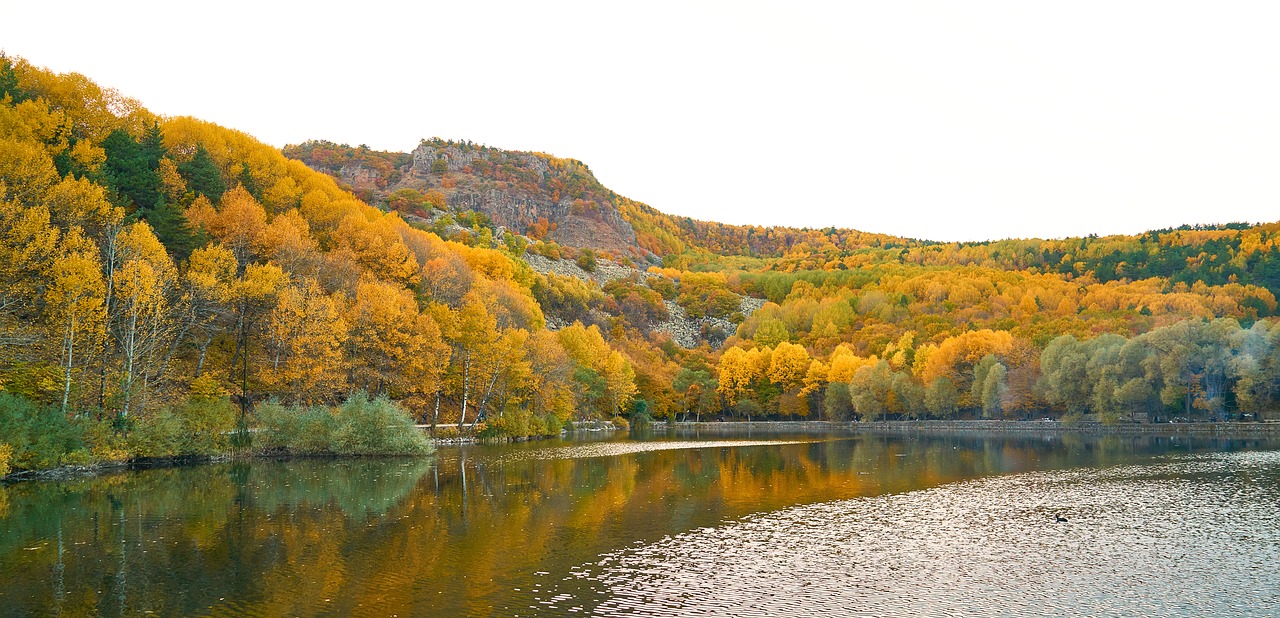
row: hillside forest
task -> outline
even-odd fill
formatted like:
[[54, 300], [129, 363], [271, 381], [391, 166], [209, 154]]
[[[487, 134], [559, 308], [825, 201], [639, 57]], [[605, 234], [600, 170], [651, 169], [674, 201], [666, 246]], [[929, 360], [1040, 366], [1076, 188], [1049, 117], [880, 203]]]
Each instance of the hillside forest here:
[[14, 57], [0, 57], [0, 471], [253, 449], [343, 453], [420, 452], [431, 448], [411, 424], [456, 425], [493, 437], [555, 434], [568, 424], [594, 420], [992, 418], [1133, 421], [1261, 419], [1280, 398], [1280, 324], [1274, 321], [1280, 278], [1276, 223], [1191, 226], [1128, 236], [943, 244], [849, 230], [732, 226], [673, 216], [608, 191], [581, 161], [439, 139], [424, 140], [409, 154], [317, 141], [278, 149], [202, 119], [153, 115], [139, 103], [74, 73], [56, 74]]

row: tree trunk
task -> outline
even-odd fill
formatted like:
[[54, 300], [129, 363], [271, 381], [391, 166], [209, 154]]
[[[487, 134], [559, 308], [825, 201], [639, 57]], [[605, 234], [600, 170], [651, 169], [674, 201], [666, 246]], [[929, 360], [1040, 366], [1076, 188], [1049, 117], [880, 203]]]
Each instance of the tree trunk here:
[[464, 362], [464, 395], [462, 405], [462, 410], [459, 423], [459, 427], [465, 426], [465, 419], [467, 411], [467, 407], [469, 396], [469, 376], [471, 365], [471, 353], [468, 351], [467, 358]]
[[[111, 332], [111, 320], [115, 313], [114, 302], [114, 269], [116, 253], [115, 248], [115, 240], [119, 230], [114, 227], [106, 232], [106, 246], [104, 251], [105, 279], [106, 288], [104, 302], [106, 317], [104, 328], [106, 332]], [[100, 412], [105, 411], [107, 372], [108, 360], [110, 352], [110, 337], [106, 337], [104, 342], [100, 361], [99, 406]]]
[[73, 314], [68, 325], [67, 344], [67, 355], [66, 364], [64, 372], [64, 392], [62, 398], [61, 412], [65, 416], [67, 410], [71, 380], [71, 375], [73, 364], [74, 339], [75, 327], [75, 319]]
[[479, 421], [484, 414], [485, 407], [492, 393], [498, 379], [499, 374], [501, 369], [499, 365], [495, 370], [494, 374], [477, 408], [476, 416], [472, 423], [471, 427], [474, 428], [475, 424]]
[[199, 355], [197, 365], [194, 372], [194, 378], [198, 378], [202, 375], [202, 371], [206, 356], [208, 347], [211, 343], [214, 337], [211, 333], [199, 347]]

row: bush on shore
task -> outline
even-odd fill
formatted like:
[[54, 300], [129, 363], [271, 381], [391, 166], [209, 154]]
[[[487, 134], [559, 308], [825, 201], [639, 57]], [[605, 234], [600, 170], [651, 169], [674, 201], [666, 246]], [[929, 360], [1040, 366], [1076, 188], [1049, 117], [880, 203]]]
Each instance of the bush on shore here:
[[537, 415], [526, 409], [513, 408], [505, 411], [499, 416], [489, 421], [484, 431], [477, 433], [481, 438], [498, 437], [518, 438], [550, 436], [556, 436], [561, 433], [562, 425], [560, 419], [553, 415]]
[[35, 469], [55, 467], [61, 465], [82, 465], [92, 462], [92, 456], [85, 447], [84, 439], [85, 425], [93, 423], [90, 419], [70, 418], [55, 405], [40, 405], [21, 396], [0, 392], [0, 432], [11, 450], [6, 465], [14, 469]]
[[[64, 414], [59, 406], [41, 404], [11, 393], [0, 392], [0, 476], [19, 470], [33, 470], [124, 461], [143, 458], [204, 457], [229, 453], [250, 446], [259, 450], [284, 450], [300, 454], [380, 455], [418, 455], [432, 452], [432, 442], [416, 428], [409, 414], [384, 396], [373, 400], [360, 391], [336, 408], [283, 406], [273, 401], [260, 405], [251, 418], [242, 418], [225, 393], [196, 381], [186, 402], [123, 419]], [[248, 420], [259, 426], [250, 439]]]
[[385, 397], [370, 399], [364, 392], [357, 392], [338, 408], [285, 406], [273, 401], [259, 406], [255, 415], [260, 430], [254, 444], [261, 449], [282, 449], [301, 454], [381, 455], [408, 455], [429, 454], [432, 449], [431, 441], [414, 425], [412, 417], [398, 405]]
[[386, 397], [370, 400], [364, 392], [357, 392], [337, 409], [336, 424], [333, 434], [333, 451], [338, 454], [361, 455], [414, 454], [429, 454], [432, 449], [431, 441], [417, 429], [410, 414]]

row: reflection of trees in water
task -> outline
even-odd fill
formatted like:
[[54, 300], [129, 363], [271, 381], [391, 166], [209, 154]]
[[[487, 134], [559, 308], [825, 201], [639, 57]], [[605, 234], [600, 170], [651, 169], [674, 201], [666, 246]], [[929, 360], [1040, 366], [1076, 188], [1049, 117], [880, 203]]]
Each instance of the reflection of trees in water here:
[[336, 505], [346, 516], [359, 521], [384, 515], [403, 500], [431, 470], [432, 464], [429, 459], [371, 458], [367, 459], [303, 460], [268, 465], [244, 463], [232, 464], [228, 476], [236, 484], [238, 493], [247, 504], [271, 512], [296, 508]]
[[621, 456], [555, 460], [503, 458], [503, 449], [461, 449], [443, 452], [437, 460], [305, 460], [243, 463], [154, 470], [57, 483], [24, 483], [7, 488], [8, 515], [0, 521], [0, 603], [15, 613], [41, 613], [53, 606], [72, 613], [208, 613], [211, 605], [226, 613], [299, 614], [334, 613], [417, 614], [512, 613], [529, 603], [513, 597], [515, 588], [531, 590], [540, 571], [560, 574], [617, 548], [792, 505], [914, 489], [967, 478], [1036, 469], [1121, 463], [1156, 452], [1242, 447], [1242, 442], [1198, 442], [1149, 436], [1066, 436], [1009, 438], [868, 436], [805, 444], [648, 451]]
[[[316, 554], [332, 555], [332, 544], [346, 537], [342, 530], [358, 528], [369, 519], [382, 517], [404, 499], [432, 466], [429, 460], [369, 459], [332, 461], [256, 462], [139, 471], [63, 482], [25, 483], [9, 487], [10, 509], [0, 524], [0, 587], [6, 591], [0, 604], [19, 614], [46, 613], [50, 607], [75, 613], [135, 613], [149, 610], [172, 614], [200, 613], [223, 597], [252, 598], [276, 586], [263, 576], [278, 566]], [[288, 585], [269, 594], [288, 594]], [[305, 576], [295, 585], [313, 585]]]

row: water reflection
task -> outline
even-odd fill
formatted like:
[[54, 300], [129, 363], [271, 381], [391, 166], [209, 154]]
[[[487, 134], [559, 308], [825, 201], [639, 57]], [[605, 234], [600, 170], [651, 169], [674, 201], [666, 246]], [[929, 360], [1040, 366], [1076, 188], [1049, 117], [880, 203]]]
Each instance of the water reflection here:
[[[1118, 466], [1168, 457], [1261, 447], [1258, 443], [1122, 436], [990, 439], [812, 435], [751, 436], [751, 444], [717, 435], [714, 443], [688, 444], [696, 436], [674, 433], [643, 437], [642, 442], [594, 442], [589, 452], [570, 442], [442, 449], [434, 460], [332, 460], [270, 461], [140, 471], [69, 482], [23, 483], [0, 489], [0, 558], [0, 613], [283, 615], [287, 614], [514, 615], [569, 598], [583, 610], [624, 611], [609, 564], [622, 564], [625, 549], [653, 547], [698, 531], [738, 530], [739, 559], [751, 561], [766, 547], [777, 560], [737, 568], [798, 568], [804, 539], [783, 538], [743, 526], [768, 513], [799, 513], [795, 526], [834, 535], [833, 516], [823, 505], [863, 497], [905, 493], [965, 480], [1026, 471]], [[662, 586], [687, 565], [678, 552], [639, 569], [640, 580]], [[1064, 505], [1045, 503], [1035, 507], [1044, 513]]]

